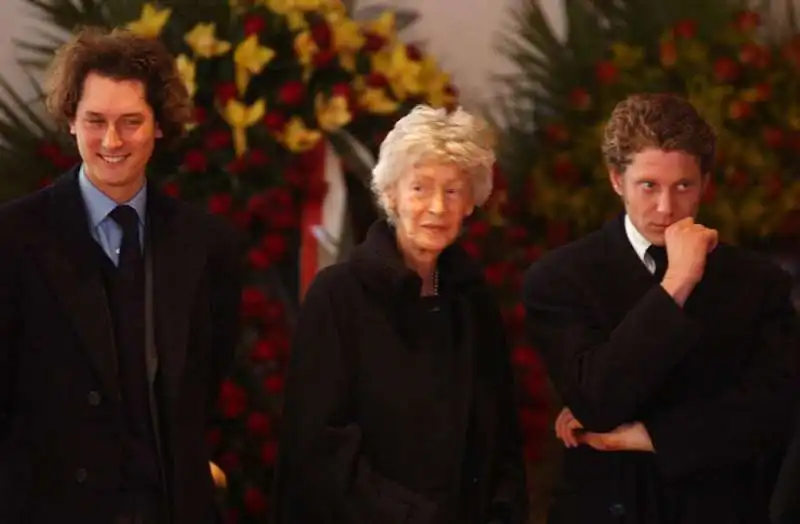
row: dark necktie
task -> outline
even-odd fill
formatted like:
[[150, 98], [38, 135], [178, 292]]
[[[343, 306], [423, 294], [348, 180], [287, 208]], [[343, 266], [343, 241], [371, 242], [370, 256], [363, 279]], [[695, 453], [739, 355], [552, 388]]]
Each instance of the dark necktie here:
[[654, 276], [659, 282], [664, 278], [668, 263], [666, 248], [662, 246], [651, 245], [647, 250], [647, 254], [652, 258], [655, 263], [655, 269]]
[[126, 443], [128, 458], [124, 466], [124, 475], [127, 488], [134, 489], [158, 485], [158, 465], [149, 405], [149, 387], [145, 358], [145, 290], [144, 265], [140, 238], [138, 213], [128, 205], [120, 205], [109, 214], [123, 231], [119, 254], [119, 261], [109, 302], [115, 319], [114, 324], [119, 366], [119, 381], [123, 408], [128, 428]]
[[128, 278], [133, 278], [141, 268], [142, 256], [139, 229], [139, 220], [137, 212], [131, 207], [127, 205], [122, 205], [115, 208], [110, 214], [111, 218], [121, 227], [123, 234], [119, 255], [118, 269]]

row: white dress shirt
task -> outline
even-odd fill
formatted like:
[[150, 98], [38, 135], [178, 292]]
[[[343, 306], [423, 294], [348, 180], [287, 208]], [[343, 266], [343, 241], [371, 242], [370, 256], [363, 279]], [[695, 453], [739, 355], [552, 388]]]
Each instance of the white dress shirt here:
[[626, 213], [624, 221], [625, 230], [629, 241], [637, 254], [651, 274], [655, 273], [656, 263], [648, 253], [647, 255], [647, 249], [652, 245], [635, 227], [627, 214]]

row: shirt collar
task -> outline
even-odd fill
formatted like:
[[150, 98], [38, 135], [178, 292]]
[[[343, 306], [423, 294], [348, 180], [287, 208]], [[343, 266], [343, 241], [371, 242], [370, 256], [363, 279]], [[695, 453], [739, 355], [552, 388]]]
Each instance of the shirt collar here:
[[141, 225], [145, 224], [146, 208], [146, 182], [140, 190], [127, 202], [119, 204], [99, 190], [89, 179], [86, 175], [84, 165], [81, 165], [79, 172], [79, 185], [81, 192], [89, 217], [91, 227], [95, 228], [119, 205], [129, 205], [136, 211]]
[[624, 223], [626, 234], [629, 241], [640, 259], [644, 262], [646, 253], [651, 244], [636, 228], [626, 213]]

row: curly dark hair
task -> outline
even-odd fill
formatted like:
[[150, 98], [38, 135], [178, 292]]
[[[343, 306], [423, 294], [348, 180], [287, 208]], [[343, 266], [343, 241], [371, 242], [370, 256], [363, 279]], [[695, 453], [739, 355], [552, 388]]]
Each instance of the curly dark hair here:
[[670, 94], [635, 94], [618, 103], [614, 109], [605, 127], [602, 148], [604, 159], [609, 168], [622, 174], [630, 164], [634, 155], [649, 147], [657, 148], [666, 151], [681, 151], [691, 155], [696, 159], [703, 175], [710, 173], [714, 163], [716, 143], [716, 135], [713, 129], [687, 100], [679, 96]]
[[138, 36], [125, 30], [117, 29], [111, 31], [94, 27], [83, 29], [58, 50], [48, 70], [46, 89], [47, 96], [46, 105], [51, 114], [64, 125], [74, 121], [78, 104], [81, 98], [85, 79], [92, 72], [116, 80], [138, 80], [144, 83], [147, 101], [153, 110], [164, 140], [168, 145], [172, 144], [184, 134], [186, 125], [192, 117], [192, 102], [178, 72], [173, 57], [159, 40]]

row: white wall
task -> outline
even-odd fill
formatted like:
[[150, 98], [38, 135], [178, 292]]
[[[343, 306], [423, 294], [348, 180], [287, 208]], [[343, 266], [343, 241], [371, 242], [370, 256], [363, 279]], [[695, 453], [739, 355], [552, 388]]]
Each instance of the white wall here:
[[[490, 90], [489, 76], [493, 72], [507, 72], [510, 66], [493, 50], [493, 41], [503, 28], [508, 16], [507, 7], [520, 0], [358, 0], [358, 6], [384, 5], [417, 10], [421, 15], [421, 19], [403, 35], [413, 41], [422, 40], [427, 42], [427, 49], [440, 59], [442, 66], [452, 73], [467, 105], [483, 99]], [[14, 61], [14, 49], [12, 38], [28, 37], [38, 24], [31, 16], [23, 0], [0, 0], [0, 74], [26, 95], [32, 94], [21, 71]], [[560, 4], [561, 0], [542, 0], [557, 27], [561, 27]]]

